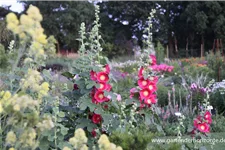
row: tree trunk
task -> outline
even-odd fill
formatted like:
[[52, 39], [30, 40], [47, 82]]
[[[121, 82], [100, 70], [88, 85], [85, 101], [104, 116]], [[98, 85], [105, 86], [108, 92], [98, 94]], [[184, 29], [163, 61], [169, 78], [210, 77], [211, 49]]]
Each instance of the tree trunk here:
[[188, 37], [187, 36], [186, 45], [186, 57], [188, 57], [188, 43], [189, 45], [188, 41]]
[[204, 36], [202, 34], [201, 39], [201, 58], [205, 57], [204, 56]]
[[170, 34], [168, 38], [169, 44], [169, 53], [170, 59], [171, 57], [174, 58], [174, 51], [173, 40], [171, 35]]
[[174, 36], [174, 40], [175, 50], [176, 57], [178, 58], [178, 54], [177, 41], [176, 36]]

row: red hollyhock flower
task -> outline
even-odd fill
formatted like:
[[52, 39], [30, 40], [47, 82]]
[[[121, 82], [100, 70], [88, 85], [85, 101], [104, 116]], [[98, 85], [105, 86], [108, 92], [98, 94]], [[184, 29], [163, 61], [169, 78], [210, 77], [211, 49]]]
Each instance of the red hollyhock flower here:
[[140, 78], [138, 81], [138, 83], [139, 87], [143, 89], [144, 88], [148, 87], [149, 83], [150, 85], [150, 80], [148, 79], [145, 80], [144, 78]]
[[148, 88], [152, 93], [156, 91], [157, 89], [156, 85], [154, 83], [150, 83], [148, 86]]
[[96, 137], [97, 133], [95, 129], [93, 129], [91, 133], [92, 135], [92, 137]]
[[100, 72], [98, 73], [97, 74], [97, 80], [100, 82], [107, 82], [109, 79], [108, 74], [107, 74], [104, 72]]
[[156, 57], [155, 55], [150, 55], [150, 57], [152, 61], [151, 65], [156, 65], [157, 62]]
[[194, 127], [197, 128], [198, 128], [198, 123], [199, 125], [202, 121], [202, 120], [201, 116], [198, 116], [198, 117], [194, 119]]
[[107, 84], [103, 82], [99, 82], [99, 86], [98, 90], [101, 91], [108, 89], [107, 88]]
[[150, 104], [155, 104], [157, 101], [155, 93], [154, 95], [153, 93], [150, 97], [144, 100], [145, 104], [152, 105]]
[[92, 103], [97, 104], [99, 103], [93, 96], [92, 99]]
[[108, 100], [108, 98], [104, 96], [104, 92], [102, 91], [97, 91], [94, 96], [94, 98], [95, 98], [97, 102], [101, 103], [104, 102]]
[[146, 89], [143, 89], [139, 92], [141, 99], [146, 99], [150, 97], [152, 93], [148, 88], [144, 88]]
[[138, 77], [141, 78], [143, 77], [143, 73], [144, 69], [145, 68], [141, 67], [138, 73]]
[[97, 79], [97, 76], [96, 71], [95, 73], [92, 69], [90, 72], [90, 79], [94, 81], [98, 80]]
[[204, 122], [205, 123], [201, 123], [197, 125], [199, 126], [197, 127], [200, 132], [202, 132], [206, 133], [210, 131], [210, 128], [208, 124]]
[[102, 119], [101, 115], [97, 114], [93, 114], [92, 118], [92, 122], [96, 124], [100, 123]]
[[104, 73], [109, 74], [110, 70], [110, 68], [108, 64], [104, 66], [106, 67], [103, 68], [103, 72], [106, 72]]

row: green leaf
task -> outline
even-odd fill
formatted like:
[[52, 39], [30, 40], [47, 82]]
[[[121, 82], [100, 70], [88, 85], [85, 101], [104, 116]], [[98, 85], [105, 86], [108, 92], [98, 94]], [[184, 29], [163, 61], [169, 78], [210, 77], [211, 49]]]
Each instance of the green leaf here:
[[67, 77], [68, 78], [73, 78], [75, 76], [69, 72], [64, 72], [60, 75]]
[[65, 113], [61, 111], [58, 113], [58, 116], [63, 118], [64, 116], [65, 118]]

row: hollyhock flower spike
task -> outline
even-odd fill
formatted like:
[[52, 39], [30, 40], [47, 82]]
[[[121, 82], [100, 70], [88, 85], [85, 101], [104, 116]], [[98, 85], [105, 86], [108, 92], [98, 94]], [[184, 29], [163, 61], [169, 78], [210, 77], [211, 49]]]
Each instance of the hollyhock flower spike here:
[[148, 79], [145, 80], [144, 78], [140, 78], [138, 81], [138, 84], [141, 89], [148, 87], [149, 83], [150, 85], [150, 80]]
[[98, 73], [97, 74], [97, 81], [100, 82], [108, 82], [109, 79], [108, 74], [107, 74], [104, 72], [100, 72]]
[[96, 124], [100, 123], [102, 120], [102, 119], [101, 115], [97, 114], [93, 114], [92, 118], [92, 122]]

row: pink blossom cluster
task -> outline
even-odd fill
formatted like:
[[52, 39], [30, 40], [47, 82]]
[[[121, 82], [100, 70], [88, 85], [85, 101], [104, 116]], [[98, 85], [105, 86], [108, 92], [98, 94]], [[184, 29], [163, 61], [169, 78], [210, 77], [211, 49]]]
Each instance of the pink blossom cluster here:
[[165, 64], [162, 64], [158, 65], [156, 64], [149, 67], [152, 68], [153, 71], [162, 72], [172, 72], [174, 68], [173, 66], [169, 66]]

